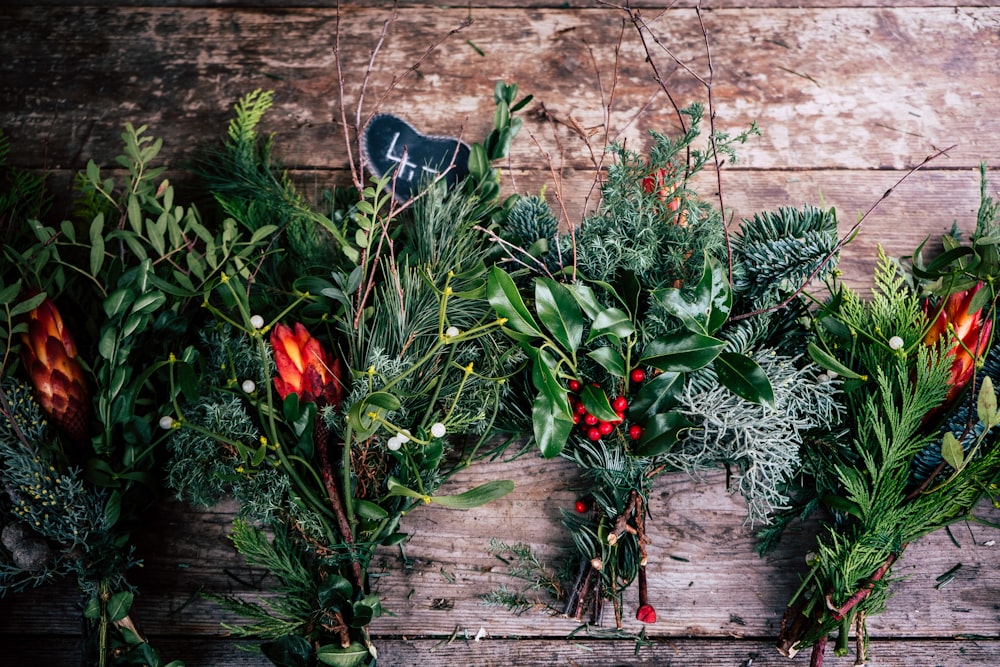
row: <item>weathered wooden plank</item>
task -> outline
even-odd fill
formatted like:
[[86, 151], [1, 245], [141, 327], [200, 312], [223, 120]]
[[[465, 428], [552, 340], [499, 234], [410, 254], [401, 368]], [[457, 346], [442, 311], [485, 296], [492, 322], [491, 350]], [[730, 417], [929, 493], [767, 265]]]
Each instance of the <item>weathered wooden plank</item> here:
[[[545, 461], [529, 457], [514, 462], [482, 464], [460, 474], [452, 482], [456, 491], [496, 478], [512, 478], [519, 484], [510, 496], [482, 508], [463, 512], [428, 506], [410, 514], [402, 527], [413, 535], [405, 546], [405, 563], [396, 550], [382, 550], [374, 565], [375, 585], [391, 615], [373, 622], [373, 632], [383, 637], [448, 636], [457, 628], [475, 634], [481, 626], [493, 637], [566, 638], [579, 623], [541, 610], [519, 615], [484, 605], [481, 597], [502, 584], [519, 587], [488, 550], [491, 536], [530, 545], [539, 557], [556, 569], [570, 539], [559, 523], [562, 509], [573, 507], [576, 468], [564, 460]], [[745, 512], [739, 500], [726, 494], [722, 471], [708, 473], [700, 484], [683, 475], [668, 475], [658, 480], [651, 505], [650, 598], [658, 610], [658, 623], [645, 629], [648, 637], [766, 637], [776, 635], [783, 607], [794, 590], [807, 553], [814, 544], [810, 525], [791, 533], [777, 550], [763, 559], [755, 554], [753, 537], [742, 524]], [[138, 537], [138, 555], [147, 561], [134, 578], [142, 593], [136, 604], [136, 617], [148, 634], [218, 637], [225, 633], [218, 623], [238, 620], [198, 594], [210, 593], [257, 597], [269, 583], [262, 573], [243, 565], [224, 538], [233, 506], [199, 513], [171, 502], [149, 520], [152, 529]], [[1000, 570], [994, 566], [1000, 535], [996, 529], [970, 524], [952, 530], [957, 546], [941, 531], [910, 547], [895, 572], [908, 578], [894, 584], [895, 595], [887, 612], [869, 622], [874, 637], [948, 638], [959, 634], [995, 636], [998, 618], [995, 607], [1000, 585]], [[77, 595], [68, 585], [31, 591], [0, 600], [0, 636], [43, 633], [70, 634], [77, 631]], [[635, 599], [625, 597], [625, 629], [637, 633], [643, 626], [634, 620]], [[937, 590], [935, 578], [961, 561], [962, 567], [948, 586]], [[984, 516], [1000, 521], [1000, 511], [983, 507]], [[603, 621], [605, 627], [615, 626], [610, 612]]]
[[[13, 162], [30, 166], [79, 167], [88, 156], [109, 165], [123, 121], [148, 125], [184, 156], [204, 138], [221, 136], [232, 102], [255, 88], [275, 89], [277, 104], [267, 127], [277, 130], [293, 165], [307, 167], [346, 165], [336, 104], [339, 86], [334, 65], [335, 10], [130, 9], [56, 8], [43, 12], [17, 7], [0, 10], [6, 34], [0, 46], [0, 124], [14, 139]], [[742, 164], [750, 168], [839, 169], [906, 168], [937, 148], [960, 144], [950, 153], [952, 165], [965, 167], [1000, 155], [1000, 120], [991, 110], [1000, 75], [988, 54], [1000, 52], [1000, 8], [895, 8], [716, 10], [704, 17], [711, 38], [718, 129], [735, 132], [758, 120], [766, 135], [744, 148]], [[496, 79], [514, 81], [536, 96], [523, 139], [514, 148], [513, 161], [521, 168], [547, 169], [528, 133], [549, 153], [577, 169], [590, 164], [590, 153], [562, 122], [597, 129], [605, 122], [596, 67], [609, 98], [621, 17], [615, 10], [403, 9], [379, 56], [364, 105], [368, 114], [380, 94], [434, 43], [471, 16], [474, 21], [421, 62], [418, 76], [405, 77], [380, 107], [405, 113], [421, 130], [484, 137], [492, 116], [490, 93]], [[674, 130], [675, 118], [665, 95], [657, 93], [637, 37], [627, 28], [620, 53], [611, 127], [636, 144], [646, 129]], [[342, 52], [349, 99], [356, 99], [371, 50], [389, 14], [385, 9], [350, 7], [341, 13]], [[694, 11], [679, 9], [651, 25], [664, 44], [702, 76], [708, 76], [704, 45]], [[662, 49], [651, 44], [654, 60], [680, 103], [705, 98], [703, 87], [671, 63]], [[540, 113], [557, 120], [555, 133]]]
[[[94, 0], [88, 0], [87, 5], [101, 7], [164, 7], [275, 8], [329, 8], [336, 5], [337, 0]], [[619, 5], [625, 2], [594, 0], [477, 0], [471, 3], [458, 0], [395, 0], [400, 8], [424, 8], [429, 7], [467, 9], [471, 6], [477, 9], [492, 8], [546, 9], [582, 9], [605, 5]], [[702, 10], [731, 9], [800, 8], [805, 4], [798, 0], [645, 0], [629, 3], [634, 8], [646, 11], [666, 8], [702, 6]], [[943, 4], [938, 0], [825, 0], [821, 3], [823, 7], [937, 7]], [[385, 7], [389, 4], [383, 0], [344, 0], [343, 5], [354, 7]], [[32, 6], [50, 7], [77, 6], [81, 3], [76, 0], [37, 0]], [[961, 3], [962, 8], [995, 6], [989, 2], [969, 0]]]
[[[513, 665], [567, 665], [577, 667], [607, 667], [611, 665], [628, 665], [632, 667], [689, 667], [693, 665], [723, 665], [735, 667], [789, 667], [806, 664], [806, 658], [792, 662], [778, 655], [769, 641], [732, 639], [726, 640], [703, 640], [683, 638], [653, 641], [640, 647], [630, 640], [597, 640], [580, 637], [569, 640], [521, 640], [514, 642], [485, 638], [478, 641], [463, 633], [452, 639], [387, 639], [378, 641], [379, 664], [389, 667], [509, 667]], [[994, 667], [1000, 650], [1000, 641], [986, 637], [962, 640], [877, 641], [872, 647], [870, 664], [880, 666]], [[164, 658], [182, 660], [191, 667], [270, 667], [272, 663], [259, 655], [239, 650], [241, 643], [228, 640], [199, 640], [152, 637]], [[24, 661], [15, 663], [22, 667], [48, 667], [79, 664], [78, 648], [72, 638], [44, 636], [23, 636], [5, 639], [5, 656], [25, 656]], [[829, 648], [825, 664], [831, 667], [850, 667], [855, 664], [853, 655], [837, 659]]]

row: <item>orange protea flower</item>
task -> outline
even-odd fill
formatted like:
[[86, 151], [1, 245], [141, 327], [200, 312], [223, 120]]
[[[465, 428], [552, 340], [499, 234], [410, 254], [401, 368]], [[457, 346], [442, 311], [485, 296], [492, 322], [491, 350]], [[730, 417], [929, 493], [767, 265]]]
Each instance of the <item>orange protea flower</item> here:
[[34, 386], [36, 397], [41, 407], [57, 427], [74, 440], [82, 441], [87, 439], [90, 413], [90, 397], [83, 370], [77, 359], [77, 349], [72, 337], [64, 325], [60, 314], [53, 302], [46, 297], [40, 305], [26, 315], [28, 330], [21, 335], [22, 343], [21, 358]]
[[[984, 320], [981, 308], [973, 313], [968, 311], [975, 294], [984, 286], [982, 282], [972, 288], [952, 294], [937, 309], [938, 313], [925, 337], [925, 345], [936, 345], [942, 336], [948, 336], [953, 342], [950, 352], [954, 357], [951, 370], [950, 389], [946, 402], [950, 401], [957, 396], [971, 379], [975, 371], [975, 362], [985, 352], [990, 340], [992, 320]], [[927, 305], [925, 311], [929, 317], [933, 316], [934, 310]]]
[[296, 323], [294, 331], [286, 325], [278, 324], [273, 330], [270, 338], [274, 353], [277, 375], [274, 379], [275, 387], [283, 401], [290, 394], [297, 393], [300, 401], [328, 405], [338, 405], [343, 397], [342, 377], [343, 373], [340, 359], [330, 361], [330, 356], [316, 338], [312, 337], [302, 323]]

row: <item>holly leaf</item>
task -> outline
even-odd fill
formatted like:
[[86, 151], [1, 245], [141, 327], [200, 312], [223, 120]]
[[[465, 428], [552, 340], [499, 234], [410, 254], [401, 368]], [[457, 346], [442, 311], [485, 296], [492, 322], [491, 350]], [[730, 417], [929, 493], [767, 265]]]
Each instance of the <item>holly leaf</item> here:
[[640, 360], [640, 365], [652, 366], [662, 371], [679, 372], [689, 372], [705, 367], [717, 357], [725, 345], [724, 341], [702, 334], [689, 332], [658, 338], [649, 343], [644, 350]]
[[646, 424], [642, 435], [635, 450], [635, 454], [639, 456], [653, 456], [667, 452], [678, 442], [682, 433], [693, 425], [684, 415], [676, 412], [659, 413]]
[[534, 337], [542, 337], [542, 332], [528, 309], [511, 277], [498, 267], [493, 267], [488, 278], [487, 287], [487, 299], [499, 317], [506, 319], [506, 327], [514, 331]]
[[678, 318], [689, 331], [710, 335], [719, 329], [728, 317], [731, 308], [732, 298], [731, 291], [724, 267], [714, 258], [708, 257], [705, 262], [703, 274], [688, 300], [680, 288], [666, 288], [654, 291], [652, 296], [672, 315]]
[[543, 457], [551, 458], [560, 454], [572, 430], [574, 424], [568, 409], [568, 397], [566, 401], [566, 407], [565, 412], [561, 405], [557, 405], [544, 393], [539, 393], [534, 400], [532, 408], [532, 418], [533, 434]]
[[582, 387], [580, 393], [580, 398], [588, 412], [596, 416], [599, 420], [613, 422], [618, 419], [617, 414], [611, 406], [605, 393], [602, 389], [588, 384]]
[[773, 388], [766, 374], [757, 362], [750, 357], [742, 354], [725, 352], [719, 354], [714, 363], [713, 367], [720, 383], [738, 396], [748, 401], [760, 404], [773, 405], [774, 399]]
[[586, 354], [604, 368], [612, 375], [616, 377], [625, 377], [627, 371], [625, 358], [618, 349], [610, 346], [605, 346], [594, 349]]
[[667, 411], [675, 406], [683, 384], [685, 376], [681, 373], [673, 372], [663, 372], [643, 384], [633, 399], [629, 407], [629, 418], [634, 422], [644, 423], [649, 421], [657, 414]]
[[535, 306], [538, 317], [554, 338], [566, 351], [575, 351], [581, 343], [583, 331], [583, 320], [580, 306], [566, 287], [549, 278], [537, 278], [535, 282]]

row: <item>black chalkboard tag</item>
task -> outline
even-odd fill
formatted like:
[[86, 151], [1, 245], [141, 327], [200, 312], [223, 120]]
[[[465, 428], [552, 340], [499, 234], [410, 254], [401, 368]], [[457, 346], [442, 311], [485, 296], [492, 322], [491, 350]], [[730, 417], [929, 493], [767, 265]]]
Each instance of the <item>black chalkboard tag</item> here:
[[467, 175], [470, 149], [467, 144], [457, 139], [448, 137], [423, 135], [405, 121], [390, 114], [378, 114], [370, 121], [363, 134], [362, 146], [370, 171], [379, 177], [395, 169], [394, 176], [390, 182], [396, 202], [405, 202], [417, 193], [421, 185], [425, 185], [442, 172], [449, 187], [453, 187]]

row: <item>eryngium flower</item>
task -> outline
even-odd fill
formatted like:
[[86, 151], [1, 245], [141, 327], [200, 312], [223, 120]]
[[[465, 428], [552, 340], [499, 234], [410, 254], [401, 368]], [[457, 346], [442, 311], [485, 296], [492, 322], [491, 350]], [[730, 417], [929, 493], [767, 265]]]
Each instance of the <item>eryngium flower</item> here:
[[331, 361], [330, 356], [317, 339], [311, 336], [302, 323], [295, 323], [294, 331], [286, 325], [277, 324], [273, 330], [270, 338], [274, 353], [277, 375], [274, 379], [274, 385], [283, 401], [291, 393], [297, 394], [300, 401], [316, 403], [322, 405], [338, 405], [343, 398], [342, 375], [342, 366], [339, 359]]
[[77, 443], [87, 440], [90, 415], [90, 396], [82, 367], [77, 360], [77, 350], [73, 338], [64, 326], [60, 313], [52, 301], [46, 297], [40, 305], [26, 315], [27, 332], [22, 333], [22, 343], [21, 358], [34, 386], [36, 398], [44, 411], [56, 426]]
[[[939, 311], [925, 337], [925, 345], [936, 345], [943, 335], [947, 341], [953, 333], [953, 342], [950, 351], [954, 358], [951, 370], [950, 388], [946, 403], [955, 398], [970, 381], [975, 371], [976, 360], [986, 351], [990, 339], [992, 320], [984, 320], [981, 308], [970, 314], [969, 308], [975, 295], [984, 286], [981, 282], [971, 289], [951, 294], [939, 307]], [[932, 314], [933, 310], [928, 309], [928, 315]]]

